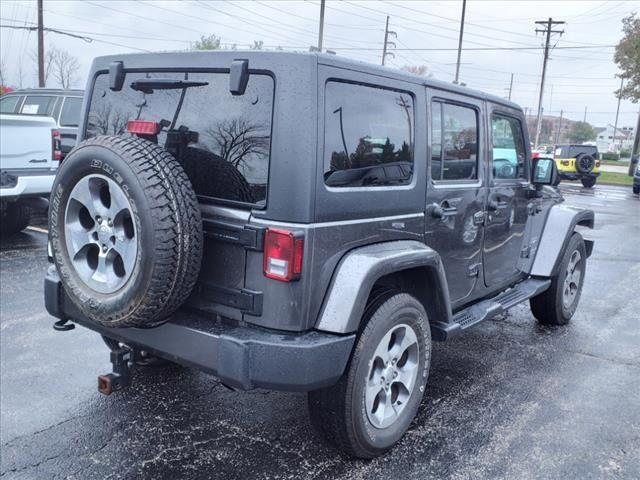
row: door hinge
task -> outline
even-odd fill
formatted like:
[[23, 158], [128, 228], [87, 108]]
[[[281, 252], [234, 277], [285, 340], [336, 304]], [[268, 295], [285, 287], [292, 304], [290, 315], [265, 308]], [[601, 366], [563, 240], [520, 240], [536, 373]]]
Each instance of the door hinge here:
[[479, 275], [479, 269], [481, 265], [481, 263], [477, 263], [469, 266], [467, 276], [471, 277], [475, 277]]
[[522, 258], [529, 258], [531, 253], [531, 248], [530, 246], [526, 246], [521, 249], [520, 256]]

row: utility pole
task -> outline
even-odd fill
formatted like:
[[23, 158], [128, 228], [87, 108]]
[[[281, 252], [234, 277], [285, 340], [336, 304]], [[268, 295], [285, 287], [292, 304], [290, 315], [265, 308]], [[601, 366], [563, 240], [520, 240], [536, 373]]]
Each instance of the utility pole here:
[[562, 21], [554, 21], [550, 16], [549, 19], [545, 21], [536, 21], [535, 24], [545, 25], [545, 29], [535, 29], [536, 33], [542, 33], [546, 34], [546, 38], [544, 52], [544, 56], [540, 88], [539, 97], [535, 140], [534, 145], [534, 149], [537, 149], [539, 140], [541, 125], [543, 105], [543, 97], [547, 63], [549, 56], [551, 34], [556, 33], [563, 34], [564, 30], [552, 30], [552, 26], [566, 23]]
[[457, 84], [459, 83], [459, 77], [461, 57], [461, 53], [463, 38], [464, 27], [466, 4], [466, 0], [463, 0], [462, 6], [461, 25], [460, 23], [459, 40], [456, 67], [456, 71], [454, 83]]
[[587, 106], [585, 106], [584, 114], [583, 119], [583, 123], [586, 123], [587, 111]]
[[321, 0], [320, 9], [319, 33], [318, 38], [318, 51], [322, 53], [323, 43], [323, 36], [324, 22], [325, 4], [325, 0]]
[[614, 128], [613, 137], [613, 142], [615, 148], [616, 142], [616, 137], [618, 121], [620, 105], [621, 101], [621, 94], [623, 86], [624, 77], [621, 76], [620, 92], [618, 96], [617, 108], [616, 112]]
[[633, 146], [632, 145], [631, 158], [628, 173], [631, 176], [633, 176], [635, 172], [634, 171], [638, 164], [640, 159], [640, 111], [639, 111]]
[[406, 99], [401, 94], [398, 100], [396, 100], [396, 104], [401, 107], [404, 111], [406, 115], [407, 122], [409, 130], [409, 145], [413, 148], [413, 142], [412, 135], [413, 131], [411, 117], [410, 108], [411, 110], [411, 104], [407, 103]]
[[508, 100], [511, 100], [512, 93], [513, 81], [514, 74], [512, 72], [511, 75], [509, 89]]
[[563, 110], [561, 109], [560, 113], [560, 117], [556, 135], [555, 144], [558, 144], [561, 132], [562, 123], [563, 117]]
[[39, 87], [41, 88], [45, 87], [44, 64], [44, 41], [43, 18], [43, 0], [37, 0], [37, 7], [38, 29], [38, 79]]
[[384, 67], [386, 58], [389, 55], [395, 58], [395, 55], [391, 52], [387, 52], [387, 48], [390, 43], [395, 49], [396, 45], [393, 41], [388, 40], [389, 35], [397, 36], [396, 32], [389, 30], [389, 16], [387, 16], [386, 19], [384, 42], [382, 56], [382, 61], [381, 63]]

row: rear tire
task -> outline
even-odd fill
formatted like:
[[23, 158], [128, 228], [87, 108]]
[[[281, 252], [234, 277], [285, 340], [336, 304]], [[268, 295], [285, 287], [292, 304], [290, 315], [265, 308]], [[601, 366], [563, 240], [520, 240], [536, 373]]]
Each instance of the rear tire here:
[[417, 299], [405, 293], [398, 293], [370, 308], [363, 319], [363, 326], [346, 370], [336, 385], [309, 393], [308, 401], [312, 422], [325, 438], [348, 456], [363, 458], [372, 458], [391, 448], [405, 433], [416, 414], [425, 390], [430, 362], [431, 344], [430, 328], [424, 307]]
[[191, 292], [197, 280], [202, 258], [202, 223], [198, 203], [188, 178], [180, 165], [165, 149], [151, 142], [136, 137], [118, 136], [100, 136], [83, 141], [66, 158], [59, 168], [52, 191], [49, 214], [49, 231], [55, 263], [68, 296], [85, 316], [104, 325], [112, 327], [135, 326], [151, 326], [160, 323], [181, 305]]
[[22, 231], [29, 225], [31, 214], [31, 208], [19, 201], [14, 202], [3, 202], [2, 207], [0, 210], [0, 233], [4, 235], [12, 235]]
[[586, 178], [581, 178], [581, 182], [584, 188], [592, 188], [596, 183], [596, 178], [594, 177], [584, 177]]
[[550, 287], [542, 293], [530, 299], [530, 305], [533, 315], [541, 324], [552, 325], [566, 325], [571, 319], [578, 305], [586, 272], [586, 250], [583, 238], [579, 233], [574, 233], [570, 239], [562, 258], [558, 272], [552, 279]]

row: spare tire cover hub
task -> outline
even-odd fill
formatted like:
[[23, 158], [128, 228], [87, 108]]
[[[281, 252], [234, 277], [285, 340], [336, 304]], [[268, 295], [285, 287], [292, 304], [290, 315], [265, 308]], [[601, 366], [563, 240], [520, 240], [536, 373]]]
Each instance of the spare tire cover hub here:
[[103, 175], [93, 174], [81, 178], [72, 189], [65, 211], [65, 227], [66, 247], [74, 269], [82, 281], [90, 288], [101, 293], [112, 293], [122, 287], [130, 277], [135, 267], [138, 249], [135, 223], [133, 220], [131, 204], [119, 185], [111, 179]]

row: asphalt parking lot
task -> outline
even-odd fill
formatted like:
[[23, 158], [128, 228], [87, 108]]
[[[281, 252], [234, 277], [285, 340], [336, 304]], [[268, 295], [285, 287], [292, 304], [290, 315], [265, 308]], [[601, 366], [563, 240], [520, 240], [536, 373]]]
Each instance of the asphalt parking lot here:
[[110, 371], [107, 349], [97, 335], [80, 327], [68, 333], [56, 333], [43, 305], [42, 282], [46, 266], [46, 234], [32, 229], [0, 244], [0, 336], [1, 462], [0, 475], [3, 479], [208, 478], [240, 479], [255, 478], [362, 478], [640, 478], [640, 201], [629, 188], [598, 186], [592, 191], [561, 184], [569, 204], [596, 210], [596, 229], [589, 234], [596, 241], [578, 311], [569, 327], [553, 328], [537, 326], [526, 304], [513, 309], [508, 315], [479, 325], [448, 343], [435, 345], [428, 388], [419, 414], [400, 444], [385, 456], [369, 462], [346, 460], [321, 442], [312, 429], [307, 415], [305, 395], [263, 391], [231, 392], [210, 376], [178, 367], [152, 367], [137, 372], [133, 387], [105, 398], [96, 391], [96, 375]]

